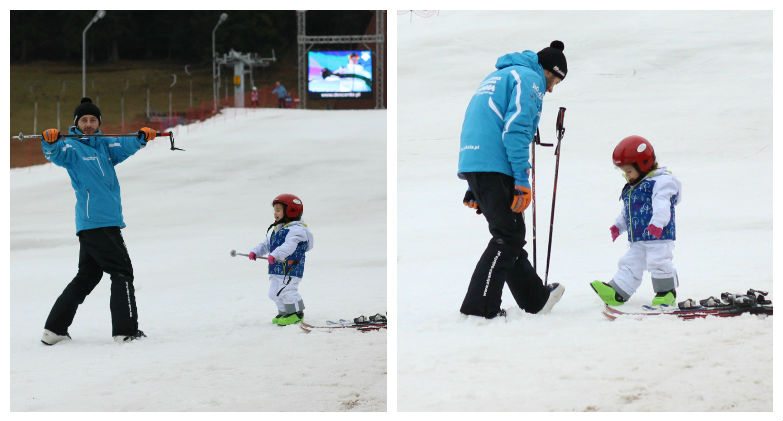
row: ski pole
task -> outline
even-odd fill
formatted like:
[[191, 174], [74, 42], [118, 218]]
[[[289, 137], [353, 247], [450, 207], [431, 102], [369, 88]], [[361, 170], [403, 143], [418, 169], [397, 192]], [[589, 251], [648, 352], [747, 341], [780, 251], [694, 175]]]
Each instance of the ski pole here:
[[[232, 249], [230, 252], [231, 257], [241, 256], [248, 257], [249, 257], [249, 254], [241, 253], [237, 252], [237, 251]], [[258, 256], [256, 260], [256, 261], [264, 263], [268, 262], [267, 261], [267, 256]]]
[[556, 162], [555, 175], [553, 189], [552, 203], [550, 219], [550, 226], [548, 243], [546, 268], [545, 275], [545, 281], [544, 285], [548, 285], [548, 274], [550, 266], [551, 249], [554, 220], [556, 197], [556, 193], [558, 178], [561, 142], [565, 132], [564, 123], [564, 116], [566, 109], [565, 107], [560, 107], [556, 123], [557, 138], [558, 140], [555, 150]]
[[533, 221], [532, 225], [533, 255], [533, 262], [534, 270], [537, 270], [537, 240], [536, 231], [537, 227], [536, 218], [536, 178], [535, 174], [536, 166], [536, 154], [535, 156], [536, 145], [550, 147], [554, 144], [541, 142], [539, 129], [537, 128], [532, 148], [532, 192], [531, 190], [532, 198], [532, 215]]
[[[101, 137], [138, 137], [138, 133], [129, 133], [127, 134], [61, 134], [60, 138], [78, 138]], [[23, 141], [37, 139], [42, 139], [43, 135], [26, 135], [20, 131], [18, 135], [12, 138], [19, 141]], [[169, 137], [171, 145], [171, 150], [179, 150], [184, 151], [184, 149], [175, 147], [174, 138], [174, 133], [170, 131], [168, 132], [161, 132], [157, 134], [157, 136], [164, 137]]]
[[[237, 251], [232, 249], [230, 252], [230, 256], [233, 257], [240, 256], [249, 257], [249, 254], [242, 253], [238, 252]], [[297, 260], [289, 260], [285, 261], [280, 261], [289, 266], [292, 266], [297, 264], [300, 262]], [[267, 256], [257, 256], [257, 260], [260, 261], [264, 261], [269, 257]]]
[[[237, 251], [232, 249], [230, 252], [230, 256], [233, 257], [240, 256], [249, 257], [249, 254], [241, 253], [237, 252]], [[263, 258], [264, 262], [267, 258], [267, 256], [258, 256], [257, 258], [258, 260], [262, 260]]]
[[536, 175], [535, 177], [536, 162], [535, 155], [536, 145], [540, 140], [539, 130], [537, 129], [532, 147], [532, 172], [531, 176], [532, 180], [532, 229], [533, 255], [533, 262], [534, 270], [537, 274], [537, 252], [536, 229]]

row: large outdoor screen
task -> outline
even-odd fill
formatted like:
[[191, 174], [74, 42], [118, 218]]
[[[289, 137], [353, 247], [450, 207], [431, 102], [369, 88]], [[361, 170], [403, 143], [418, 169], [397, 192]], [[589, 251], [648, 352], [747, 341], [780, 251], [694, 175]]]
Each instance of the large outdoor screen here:
[[344, 50], [340, 51], [308, 51], [308, 93], [311, 97], [320, 98], [358, 98], [371, 96], [373, 83], [372, 78], [372, 55], [370, 50]]

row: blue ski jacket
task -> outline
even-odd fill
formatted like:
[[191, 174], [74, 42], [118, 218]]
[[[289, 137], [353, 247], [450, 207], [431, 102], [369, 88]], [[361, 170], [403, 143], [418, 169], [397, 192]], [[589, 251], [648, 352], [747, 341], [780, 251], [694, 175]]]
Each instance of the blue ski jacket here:
[[501, 56], [496, 63], [497, 70], [488, 75], [481, 83], [470, 101], [466, 111], [461, 132], [458, 171], [458, 176], [470, 172], [498, 172], [514, 177], [515, 184], [529, 187], [529, 168], [530, 144], [534, 137], [541, 113], [543, 98], [546, 92], [546, 81], [542, 67], [535, 52], [527, 50], [521, 53], [512, 53]]
[[[113, 166], [122, 162], [147, 144], [143, 138], [93, 137], [83, 138], [64, 138], [50, 144], [42, 140], [42, 150], [46, 159], [54, 164], [65, 168], [69, 175], [76, 197], [75, 214], [76, 232], [103, 227], [125, 227], [122, 211], [120, 186]], [[68, 130], [70, 134], [83, 134], [77, 127], [73, 126]]]

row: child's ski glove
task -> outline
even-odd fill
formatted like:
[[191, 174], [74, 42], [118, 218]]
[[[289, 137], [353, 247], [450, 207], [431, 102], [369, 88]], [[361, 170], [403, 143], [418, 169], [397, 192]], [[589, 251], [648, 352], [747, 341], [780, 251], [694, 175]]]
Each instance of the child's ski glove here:
[[663, 228], [659, 228], [651, 224], [647, 227], [647, 230], [651, 235], [657, 239], [661, 237], [663, 233]]
[[257, 256], [254, 252], [251, 251], [248, 255], [249, 260], [253, 260], [254, 261], [256, 260]]
[[270, 264], [270, 265], [275, 263], [276, 259], [275, 261], [274, 255], [273, 257], [271, 254], [267, 256], [268, 263]]
[[611, 237], [613, 242], [619, 237], [620, 233], [620, 231], [618, 227], [614, 225], [610, 228]]

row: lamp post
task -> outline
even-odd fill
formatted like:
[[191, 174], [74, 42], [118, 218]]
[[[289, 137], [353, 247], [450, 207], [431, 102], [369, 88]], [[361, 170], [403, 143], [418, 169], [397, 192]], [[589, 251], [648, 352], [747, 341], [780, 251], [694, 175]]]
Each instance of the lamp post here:
[[189, 108], [193, 109], [193, 105], [192, 84], [192, 75], [187, 68], [191, 65], [187, 64], [189, 65], [185, 65], [184, 70], [189, 79]]
[[105, 16], [106, 12], [102, 10], [98, 10], [94, 16], [88, 24], [83, 30], [82, 39], [83, 47], [82, 45], [83, 52], [82, 75], [82, 97], [86, 97], [86, 34], [89, 28], [96, 22]]
[[172, 94], [172, 90], [175, 85], [177, 81], [177, 79], [176, 74], [172, 74], [173, 80], [169, 88], [169, 119], [168, 126], [170, 127], [172, 126], [173, 116], [173, 108], [172, 101], [173, 99]]
[[218, 28], [228, 17], [228, 13], [222, 13], [219, 19], [212, 32], [212, 41], [213, 75], [212, 73], [213, 81], [213, 112], [217, 112], [218, 93], [217, 91], [216, 68], [216, 62], [215, 39], [215, 33]]

